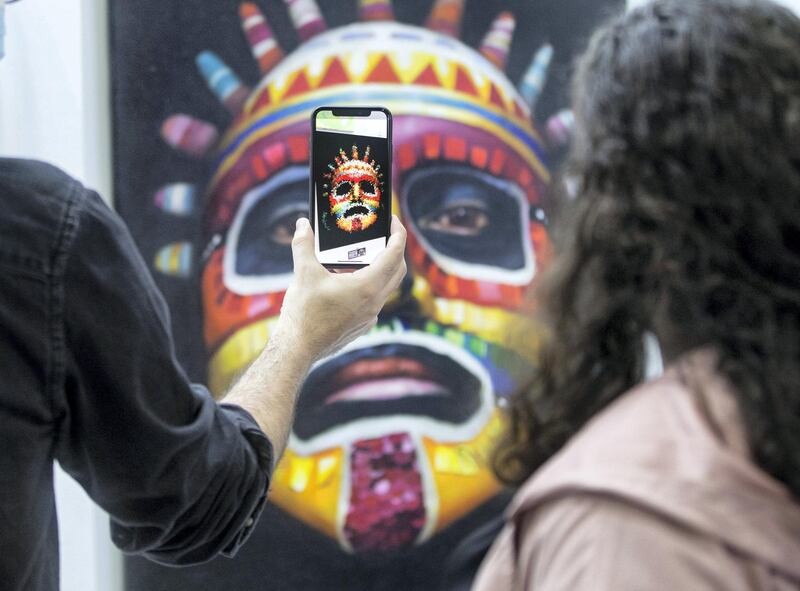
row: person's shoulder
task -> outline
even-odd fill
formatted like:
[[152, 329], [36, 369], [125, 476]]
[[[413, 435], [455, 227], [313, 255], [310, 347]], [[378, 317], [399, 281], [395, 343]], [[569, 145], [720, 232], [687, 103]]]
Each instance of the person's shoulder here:
[[624, 494], [627, 498], [648, 497], [659, 481], [681, 479], [687, 474], [699, 472], [698, 463], [714, 460], [713, 441], [685, 386], [672, 376], [665, 375], [657, 379], [641, 384], [627, 392], [595, 416], [554, 456], [546, 463], [520, 488], [509, 508], [510, 512], [523, 511], [561, 495], [579, 493]]
[[52, 165], [38, 161], [2, 158], [0, 162], [0, 209], [3, 213], [0, 217], [0, 256], [6, 268], [10, 265], [17, 267], [23, 266], [30, 271], [50, 272], [57, 253], [63, 251], [71, 237], [70, 227], [74, 228], [78, 212], [88, 193], [79, 182]]
[[750, 589], [742, 582], [744, 573], [763, 566], [751, 557], [728, 551], [717, 537], [672, 519], [668, 519], [641, 506], [617, 497], [595, 494], [576, 494], [551, 500], [536, 509], [516, 516], [509, 527], [516, 542], [514, 570], [521, 589], [540, 589], [605, 590], [626, 588], [645, 589]]
[[44, 196], [57, 196], [80, 185], [76, 180], [57, 167], [43, 161], [9, 158], [0, 158], [0, 187], [3, 193], [17, 193], [38, 194]]
[[664, 375], [656, 379], [642, 383], [622, 395], [586, 423], [583, 427], [553, 459], [552, 463], [568, 464], [576, 468], [595, 470], [608, 468], [621, 461], [626, 465], [647, 461], [651, 455], [660, 451], [664, 445], [677, 445], [689, 435], [693, 436], [706, 429], [696, 415], [691, 396], [684, 385], [670, 375]]
[[13, 219], [18, 223], [28, 221], [41, 225], [57, 224], [69, 208], [84, 202], [88, 193], [81, 183], [59, 168], [43, 161], [20, 159], [0, 158], [0, 207], [9, 219]]
[[[572, 502], [578, 497], [601, 499], [634, 510], [648, 523], [673, 522], [706, 538], [720, 540], [741, 553], [761, 557], [770, 564], [800, 575], [796, 562], [787, 561], [785, 557], [800, 553], [796, 532], [800, 530], [800, 509], [785, 487], [754, 464], [745, 451], [720, 438], [708, 421], [708, 401], [715, 403], [717, 409], [727, 408], [723, 403], [735, 405], [730, 383], [718, 377], [705, 352], [697, 351], [682, 359], [680, 367], [672, 366], [660, 378], [643, 384], [627, 392], [592, 419], [565, 446], [522, 485], [509, 506], [508, 516], [513, 522], [541, 512], [545, 506], [562, 513], [566, 509], [580, 509]], [[702, 401], [696, 388], [690, 388], [688, 380], [700, 380], [704, 391]], [[612, 512], [602, 519], [620, 515]]]

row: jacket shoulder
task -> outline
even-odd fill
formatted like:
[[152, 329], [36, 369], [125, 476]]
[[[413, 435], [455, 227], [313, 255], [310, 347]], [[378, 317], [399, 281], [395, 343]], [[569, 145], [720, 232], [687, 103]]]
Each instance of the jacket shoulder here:
[[51, 193], [63, 187], [78, 183], [74, 179], [57, 167], [42, 161], [10, 158], [0, 158], [0, 185], [4, 193], [8, 191], [25, 192], [34, 192]]
[[[614, 500], [658, 523], [669, 521], [706, 538], [720, 541], [744, 556], [749, 556], [782, 572], [800, 579], [800, 566], [790, 558], [800, 555], [800, 507], [782, 484], [761, 470], [744, 451], [732, 447], [713, 431], [694, 394], [685, 383], [686, 359], [682, 373], [669, 368], [661, 378], [641, 385], [623, 395], [595, 417], [521, 487], [509, 507], [508, 519], [518, 522], [538, 513], [546, 506], [566, 506], [571, 498], [584, 497]], [[695, 375], [703, 378], [706, 397], [735, 403], [730, 385], [708, 367]]]
[[38, 161], [12, 159], [0, 159], [0, 241], [0, 261], [5, 265], [23, 266], [34, 271], [49, 272], [59, 252], [64, 249], [70, 237], [69, 228], [75, 225], [76, 209], [84, 199], [87, 192], [79, 182], [54, 166]]

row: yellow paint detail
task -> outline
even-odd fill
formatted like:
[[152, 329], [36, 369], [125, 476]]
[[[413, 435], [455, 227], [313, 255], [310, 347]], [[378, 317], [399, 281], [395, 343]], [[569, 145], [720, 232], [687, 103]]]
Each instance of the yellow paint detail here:
[[455, 447], [439, 446], [435, 448], [433, 462], [434, 470], [444, 473], [465, 476], [472, 476], [478, 473], [480, 469], [480, 465], [470, 449], [465, 446], [460, 445]]
[[174, 245], [169, 249], [168, 269], [173, 272], [178, 269], [179, 265], [179, 260], [181, 249], [180, 245]]
[[313, 88], [317, 87], [328, 70], [330, 65], [334, 58], [333, 55], [325, 58], [320, 67], [316, 69], [309, 67], [306, 68], [306, 74], [310, 87]]
[[277, 317], [272, 317], [254, 322], [240, 329], [225, 341], [223, 345], [212, 355], [208, 368], [208, 381], [211, 392], [218, 398], [225, 392], [232, 382], [261, 352], [269, 339], [269, 336], [277, 321]]
[[429, 54], [422, 52], [414, 52], [409, 55], [411, 56], [395, 53], [390, 54], [390, 60], [403, 84], [412, 84], [419, 76], [426, 67], [431, 63]]
[[340, 491], [339, 484], [342, 480], [343, 453], [341, 449], [329, 450], [308, 456], [301, 456], [287, 449], [273, 476], [272, 486], [270, 492], [270, 500], [294, 516], [330, 537], [338, 540], [336, 528]]
[[324, 488], [335, 482], [334, 481], [333, 477], [339, 462], [337, 457], [333, 454], [329, 454], [320, 458], [317, 469], [316, 480], [316, 485], [321, 488]]
[[305, 491], [309, 483], [314, 466], [312, 458], [302, 457], [294, 457], [291, 461], [289, 471], [289, 486], [291, 490], [297, 493], [301, 493]]
[[[438, 88], [466, 97], [470, 96], [456, 89], [456, 71], [459, 66], [467, 73], [478, 92], [482, 103], [493, 108], [497, 107], [490, 102], [490, 90], [492, 83], [490, 77], [470, 69], [461, 60], [434, 54], [428, 51], [401, 52], [393, 51], [366, 52], [362, 51], [350, 52], [344, 51], [335, 56], [327, 56], [322, 64], [315, 61], [305, 62], [298, 68], [279, 77], [269, 76], [254, 89], [246, 104], [246, 111], [249, 115], [257, 98], [266, 90], [270, 94], [271, 104], [266, 108], [274, 108], [298, 76], [304, 72], [309, 84], [309, 90], [301, 95], [302, 98], [328, 89], [318, 87], [328, 70], [332, 61], [338, 59], [348, 76], [348, 80], [336, 86], [361, 84], [370, 75], [380, 60], [386, 57], [402, 84], [414, 88], [414, 82], [425, 69], [431, 66], [438, 80]], [[519, 119], [513, 108], [514, 97], [509, 95], [507, 87], [503, 84], [494, 84], [508, 110], [502, 112], [509, 117]], [[288, 101], [284, 104], [292, 104]]]
[[420, 305], [422, 316], [429, 318], [433, 316], [435, 308], [435, 297], [429, 282], [423, 276], [415, 275], [413, 281], [411, 290], [412, 296]]
[[460, 331], [475, 335], [488, 342], [511, 349], [528, 361], [535, 362], [541, 343], [542, 327], [534, 318], [496, 307], [486, 307], [462, 300], [452, 300], [444, 298], [435, 298], [432, 319], [443, 326], [457, 326]]
[[502, 487], [494, 477], [490, 468], [490, 456], [502, 428], [502, 421], [499, 412], [495, 411], [484, 429], [472, 440], [464, 442], [446, 443], [437, 442], [429, 438], [423, 438], [423, 445], [433, 468], [432, 475], [439, 498], [439, 512], [435, 530], [440, 531], [457, 519], [498, 493]]
[[447, 89], [452, 89], [455, 87], [456, 71], [457, 62], [436, 55], [431, 62], [439, 80], [442, 86]]

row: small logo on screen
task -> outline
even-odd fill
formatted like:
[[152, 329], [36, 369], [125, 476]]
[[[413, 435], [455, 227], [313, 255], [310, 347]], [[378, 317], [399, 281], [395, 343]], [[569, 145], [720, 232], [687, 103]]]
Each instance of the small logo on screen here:
[[354, 250], [348, 251], [348, 260], [351, 260], [358, 257], [366, 255], [366, 248], [359, 248]]

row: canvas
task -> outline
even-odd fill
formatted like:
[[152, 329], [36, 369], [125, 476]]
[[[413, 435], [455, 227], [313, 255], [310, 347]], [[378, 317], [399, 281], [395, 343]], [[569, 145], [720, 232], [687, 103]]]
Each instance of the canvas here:
[[500, 519], [508, 495], [492, 475], [487, 458], [504, 427], [502, 410], [509, 396], [530, 379], [542, 328], [534, 320], [536, 282], [553, 254], [548, 226], [548, 194], [554, 166], [568, 141], [571, 122], [566, 87], [572, 59], [603, 16], [622, 8], [622, 2], [587, 0], [471, 1], [376, 0], [220, 2], [142, 0], [136, 3], [112, 2], [116, 202], [170, 304], [178, 354], [192, 377], [220, 396], [267, 342], [292, 277], [290, 242], [296, 217], [308, 214], [309, 114], [321, 105], [372, 105], [390, 108], [394, 122], [392, 179], [393, 210], [408, 228], [408, 277], [386, 305], [374, 330], [313, 368], [302, 388], [294, 430], [272, 483], [269, 506], [245, 548], [235, 558], [175, 571], [132, 558], [125, 564], [128, 590], [187, 589], [437, 589], [457, 545]]

